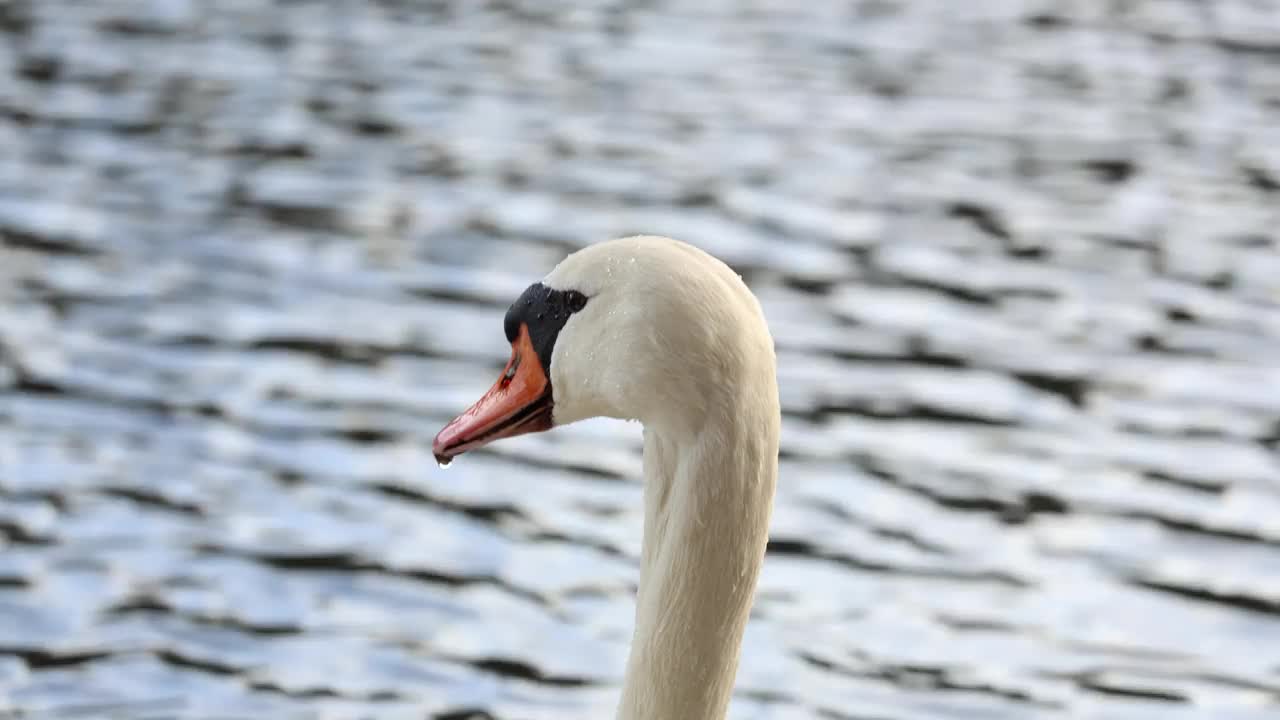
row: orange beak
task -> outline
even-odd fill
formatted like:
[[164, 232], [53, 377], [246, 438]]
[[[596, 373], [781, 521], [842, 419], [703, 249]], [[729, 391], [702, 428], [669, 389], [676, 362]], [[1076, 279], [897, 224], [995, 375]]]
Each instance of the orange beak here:
[[550, 429], [552, 422], [552, 397], [550, 381], [531, 342], [527, 325], [522, 324], [516, 339], [512, 344], [512, 355], [501, 377], [476, 403], [444, 427], [433, 440], [433, 452], [439, 462], [446, 463], [456, 456], [499, 439]]

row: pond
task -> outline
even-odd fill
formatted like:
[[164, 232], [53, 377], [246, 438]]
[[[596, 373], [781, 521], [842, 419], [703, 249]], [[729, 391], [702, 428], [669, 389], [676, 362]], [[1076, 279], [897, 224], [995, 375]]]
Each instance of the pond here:
[[1265, 718], [1280, 708], [1280, 19], [1256, 3], [1128, 3], [1109, 8], [1017, 1], [979, 6], [870, 0], [850, 3], [285, 2], [10, 2], [0, 5], [0, 515], [0, 718], [611, 718], [631, 633], [641, 525], [640, 429], [634, 424], [595, 420], [497, 444], [438, 469], [429, 444], [437, 430], [489, 386], [508, 357], [501, 319], [508, 304], [574, 248], [640, 231], [680, 237], [728, 261], [759, 295], [776, 340], [783, 411], [781, 472], [769, 547], [730, 712], [731, 718]]

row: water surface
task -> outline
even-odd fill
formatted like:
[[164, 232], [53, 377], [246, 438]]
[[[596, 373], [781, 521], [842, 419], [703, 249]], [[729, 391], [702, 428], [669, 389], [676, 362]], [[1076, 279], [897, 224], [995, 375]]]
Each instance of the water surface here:
[[597, 421], [506, 442], [438, 470], [428, 444], [441, 425], [489, 386], [507, 355], [500, 321], [507, 304], [571, 250], [610, 236], [646, 231], [689, 239], [733, 264], [760, 296], [777, 340], [784, 418], [782, 465], [772, 538], [731, 710], [732, 718], [1265, 718], [1280, 708], [1280, 20], [1263, 3], [983, 4], [898, 2], [709, 4], [306, 2], [66, 2], [0, 4], [0, 710], [0, 718], [609, 718], [629, 641], [641, 522], [638, 426]]

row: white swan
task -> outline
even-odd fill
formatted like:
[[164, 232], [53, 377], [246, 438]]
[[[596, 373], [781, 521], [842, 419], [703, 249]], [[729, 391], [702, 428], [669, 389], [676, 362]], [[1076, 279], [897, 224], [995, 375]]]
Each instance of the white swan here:
[[501, 378], [477, 403], [439, 432], [433, 450], [442, 462], [494, 440], [599, 416], [640, 420], [644, 426], [644, 532], [634, 633], [618, 715], [623, 720], [716, 720], [725, 717], [738, 664], [741, 643], [765, 549], [776, 480], [780, 418], [774, 347], [758, 302], [739, 277], [720, 261], [689, 245], [667, 238], [643, 236], [598, 243], [568, 256], [542, 282], [532, 285], [509, 309], [504, 323], [513, 354]]

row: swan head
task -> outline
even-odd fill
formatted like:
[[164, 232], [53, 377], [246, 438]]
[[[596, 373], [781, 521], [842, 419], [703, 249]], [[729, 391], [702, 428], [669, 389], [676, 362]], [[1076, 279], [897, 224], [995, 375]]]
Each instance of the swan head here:
[[547, 277], [526, 289], [505, 314], [504, 329], [513, 353], [498, 381], [476, 403], [441, 430], [432, 447], [441, 462], [499, 439], [538, 431], [592, 417], [609, 417], [665, 426], [677, 432], [695, 432], [722, 397], [746, 387], [744, 373], [774, 373], [774, 350], [760, 307], [739, 276], [716, 258], [683, 242], [653, 236], [639, 236], [598, 243], [567, 256]]

